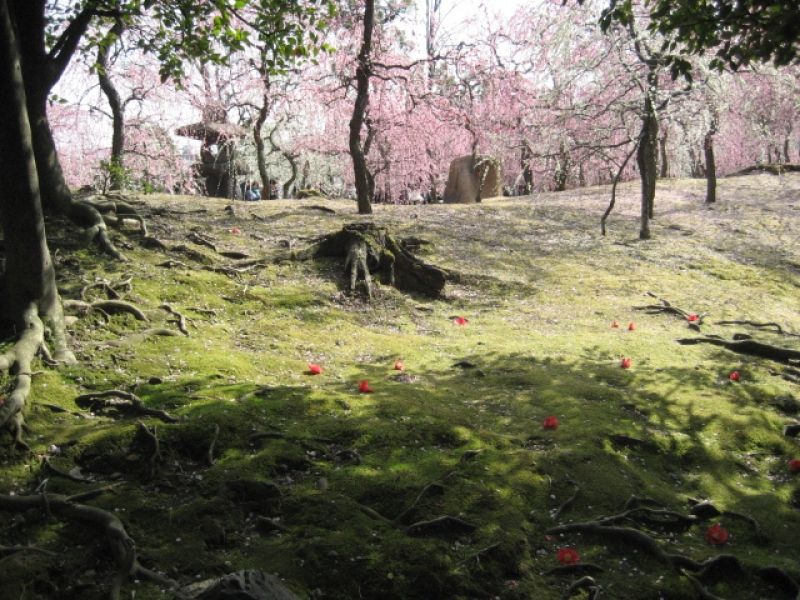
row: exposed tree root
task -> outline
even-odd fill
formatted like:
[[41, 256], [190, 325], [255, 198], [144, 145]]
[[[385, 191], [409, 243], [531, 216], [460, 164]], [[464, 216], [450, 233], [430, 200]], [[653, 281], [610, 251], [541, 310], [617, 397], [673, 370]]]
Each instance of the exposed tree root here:
[[591, 576], [584, 576], [571, 584], [563, 596], [563, 600], [568, 600], [582, 591], [587, 591], [587, 600], [598, 600], [601, 595], [601, 588]]
[[786, 348], [779, 347], [749, 339], [733, 341], [728, 341], [720, 338], [707, 336], [709, 337], [689, 338], [685, 338], [677, 340], [678, 343], [684, 345], [693, 345], [705, 343], [723, 347], [733, 352], [767, 359], [782, 363], [787, 364], [793, 361], [800, 361], [800, 351]]
[[438, 482], [433, 482], [433, 483], [426, 485], [417, 496], [413, 503], [395, 517], [392, 521], [395, 523], [399, 523], [426, 497], [430, 495], [442, 495], [445, 491], [445, 486]]
[[108, 391], [88, 393], [77, 397], [74, 402], [82, 408], [96, 412], [106, 409], [113, 409], [133, 417], [140, 417], [145, 416], [157, 418], [168, 423], [177, 423], [178, 419], [161, 410], [147, 408], [137, 395], [120, 390], [108, 390]]
[[786, 572], [779, 568], [770, 566], [762, 568], [756, 570], [756, 575], [769, 584], [785, 593], [790, 597], [796, 597], [800, 596], [800, 585], [790, 576]]
[[44, 457], [42, 460], [43, 467], [50, 473], [74, 482], [85, 483], [91, 483], [95, 481], [93, 479], [73, 474], [58, 468], [52, 464], [48, 457]]
[[175, 323], [180, 331], [185, 335], [188, 336], [189, 334], [186, 324], [186, 319], [184, 315], [174, 309], [170, 304], [164, 303], [159, 307], [175, 317], [175, 319], [169, 321]]
[[103, 216], [103, 220], [113, 219], [113, 224], [120, 227], [125, 220], [132, 220], [138, 222], [141, 233], [144, 237], [148, 236], [146, 224], [144, 219], [132, 205], [118, 199], [93, 200], [87, 199], [83, 199], [75, 203], [82, 203], [92, 207]]
[[551, 516], [554, 520], [558, 520], [562, 513], [569, 509], [573, 505], [579, 494], [581, 490], [580, 486], [576, 482], [571, 479], [568, 479], [568, 482], [574, 486], [574, 492], [572, 496], [571, 496], [560, 505], [551, 511]]
[[27, 399], [30, 393], [32, 380], [31, 365], [34, 358], [44, 341], [44, 325], [38, 314], [37, 307], [33, 303], [24, 311], [23, 320], [25, 326], [12, 350], [0, 356], [0, 369], [11, 371], [16, 378], [12, 392], [0, 403], [0, 428], [6, 428], [13, 434], [16, 445], [28, 451], [31, 450], [22, 438], [24, 421], [23, 412]]
[[427, 264], [412, 254], [382, 228], [370, 223], [354, 223], [344, 226], [341, 231], [326, 236], [305, 250], [291, 255], [289, 260], [305, 260], [324, 257], [343, 258], [348, 282], [348, 291], [354, 292], [358, 281], [365, 281], [367, 298], [372, 296], [371, 273], [379, 273], [384, 282], [402, 291], [421, 294], [432, 297], [440, 297], [448, 278], [447, 272], [435, 266]]
[[54, 404], [48, 403], [37, 403], [37, 405], [48, 409], [53, 412], [60, 413], [64, 413], [72, 415], [82, 419], [88, 419], [92, 416], [78, 411], [72, 411], [63, 407]]
[[780, 324], [772, 322], [763, 323], [747, 320], [722, 320], [715, 323], [719, 325], [745, 325], [760, 329], [774, 330], [777, 334], [793, 337], [800, 337], [800, 334], [798, 334], [786, 331]]
[[648, 295], [658, 300], [660, 304], [639, 306], [632, 307], [636, 310], [644, 311], [650, 314], [657, 314], [661, 313], [672, 314], [682, 318], [688, 322], [689, 327], [698, 331], [703, 323], [705, 315], [701, 314], [697, 315], [698, 319], [692, 322], [687, 321], [692, 313], [675, 306], [667, 300], [660, 298], [651, 292], [647, 292]]
[[760, 569], [756, 570], [746, 569], [736, 557], [731, 555], [718, 555], [703, 562], [699, 562], [685, 556], [664, 551], [653, 537], [637, 529], [616, 526], [615, 523], [634, 517], [636, 512], [641, 512], [649, 517], [656, 516], [660, 518], [667, 517], [681, 526], [690, 526], [700, 519], [709, 518], [723, 514], [731, 517], [744, 519], [753, 526], [758, 536], [762, 537], [758, 524], [752, 518], [736, 513], [721, 512], [708, 502], [698, 502], [691, 508], [694, 514], [690, 517], [670, 511], [641, 506], [642, 498], [632, 503], [630, 499], [626, 506], [630, 508], [622, 513], [588, 522], [564, 524], [546, 531], [551, 535], [576, 533], [596, 536], [606, 541], [611, 540], [637, 548], [686, 577], [692, 584], [699, 598], [720, 600], [704, 586], [737, 577], [748, 577], [752, 572], [760, 576], [763, 571], [767, 578], [773, 578], [773, 585], [787, 589], [797, 585], [783, 572], [776, 573], [774, 568]]
[[465, 559], [461, 560], [459, 564], [464, 565], [474, 560], [478, 563], [480, 563], [481, 558], [489, 554], [495, 550], [501, 547], [501, 543], [495, 543], [480, 549], [472, 553]]
[[149, 328], [126, 337], [122, 339], [103, 342], [104, 345], [119, 347], [127, 345], [135, 345], [143, 342], [152, 337], [160, 336], [163, 337], [174, 337], [179, 335], [178, 333], [172, 330], [164, 328]]
[[411, 536], [442, 535], [464, 534], [474, 532], [477, 528], [477, 526], [459, 518], [448, 515], [444, 515], [430, 520], [417, 522], [405, 528], [405, 532]]
[[198, 232], [193, 231], [188, 234], [187, 238], [192, 242], [198, 245], [204, 246], [209, 248], [215, 252], [217, 252], [217, 247], [209, 237], [198, 233]]
[[71, 309], [81, 314], [88, 314], [94, 311], [98, 311], [104, 314], [120, 314], [124, 313], [131, 314], [136, 319], [142, 321], [147, 321], [149, 320], [142, 310], [131, 303], [119, 300], [100, 300], [89, 303], [77, 300], [65, 300], [63, 304], [65, 309]]
[[122, 586], [129, 578], [144, 578], [169, 587], [175, 587], [176, 583], [170, 579], [142, 566], [138, 559], [134, 542], [127, 533], [121, 521], [112, 513], [98, 508], [77, 503], [74, 497], [42, 494], [34, 496], [14, 496], [0, 495], [0, 510], [12, 512], [22, 512], [34, 509], [41, 509], [48, 514], [92, 525], [103, 531], [111, 550], [118, 571], [111, 585], [109, 596], [111, 600], [119, 600]]
[[106, 280], [89, 283], [81, 289], [80, 296], [83, 301], [88, 301], [89, 292], [96, 289], [102, 290], [105, 294], [108, 300], [120, 300], [122, 296], [121, 291], [130, 292], [132, 288], [132, 278], [130, 276], [122, 280], [115, 282], [110, 282]]

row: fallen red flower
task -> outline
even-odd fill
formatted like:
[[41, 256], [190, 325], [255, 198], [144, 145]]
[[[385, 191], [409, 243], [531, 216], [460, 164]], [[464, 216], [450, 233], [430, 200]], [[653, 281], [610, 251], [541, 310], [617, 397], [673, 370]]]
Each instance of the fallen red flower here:
[[633, 331], [636, 330], [636, 326], [635, 323], [631, 322], [630, 324], [629, 322], [628, 329], [629, 331]]
[[620, 326], [619, 322], [617, 320], [613, 320], [611, 324], [611, 328], [619, 328]]
[[788, 463], [788, 467], [790, 471], [791, 472], [795, 473], [800, 472], [800, 459], [791, 459]]
[[543, 421], [543, 428], [547, 430], [556, 430], [559, 426], [559, 419], [555, 416], [547, 416]]
[[693, 314], [690, 314], [686, 317], [688, 322], [695, 322], [699, 320], [699, 316], [697, 314], [691, 313]]
[[320, 365], [316, 364], [309, 364], [308, 367], [308, 373], [312, 375], [317, 375], [321, 374], [323, 369]]
[[241, 230], [237, 227], [232, 227], [234, 228], [230, 228], [229, 231], [232, 234], [237, 235], [241, 233]]
[[621, 361], [620, 365], [622, 369], [627, 369], [631, 368], [632, 364], [632, 359], [627, 357], [623, 357]]
[[394, 370], [398, 371], [402, 371], [405, 369], [404, 362], [401, 360], [396, 360], [394, 364]]
[[708, 528], [705, 534], [705, 539], [709, 544], [716, 545], [724, 545], [729, 539], [729, 531], [718, 523]]
[[734, 370], [729, 375], [729, 380], [735, 382], [739, 382], [741, 378], [740, 374], [739, 372]]
[[359, 384], [359, 392], [362, 393], [373, 393], [374, 391], [370, 386], [368, 381], [366, 380], [362, 380]]
[[572, 565], [577, 564], [580, 560], [580, 555], [575, 549], [571, 548], [561, 548], [557, 550], [557, 561], [563, 565]]
[[469, 322], [467, 318], [460, 316], [458, 316], [453, 319], [453, 322], [457, 325], [461, 326], [465, 326]]

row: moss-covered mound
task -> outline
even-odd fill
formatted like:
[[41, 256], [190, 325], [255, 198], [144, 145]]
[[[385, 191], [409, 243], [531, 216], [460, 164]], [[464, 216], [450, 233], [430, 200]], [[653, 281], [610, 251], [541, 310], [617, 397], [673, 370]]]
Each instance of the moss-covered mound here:
[[[114, 240], [129, 260], [122, 262], [77, 249], [64, 232], [50, 231], [62, 290], [72, 319], [71, 344], [81, 362], [74, 367], [37, 366], [25, 437], [32, 453], [0, 439], [0, 598], [90, 600], [113, 595], [141, 600], [176, 597], [176, 587], [248, 569], [277, 574], [299, 597], [335, 599], [537, 598], [589, 597], [600, 589], [607, 598], [794, 598], [800, 578], [800, 476], [788, 464], [800, 455], [791, 426], [800, 416], [800, 367], [708, 343], [680, 345], [681, 338], [746, 339], [796, 351], [800, 348], [799, 174], [744, 176], [722, 182], [716, 207], [703, 206], [703, 181], [660, 182], [652, 242], [636, 242], [638, 194], [634, 183], [622, 186], [607, 238], [598, 235], [608, 188], [485, 202], [470, 206], [377, 207], [371, 220], [400, 238], [417, 238], [416, 255], [452, 275], [437, 300], [375, 284], [371, 303], [348, 292], [341, 260], [294, 261], [285, 259], [359, 219], [351, 203], [318, 199], [238, 205], [233, 212], [214, 199], [145, 196], [131, 201], [148, 220], [148, 239], [133, 226]], [[664, 300], [680, 311], [636, 310]]]

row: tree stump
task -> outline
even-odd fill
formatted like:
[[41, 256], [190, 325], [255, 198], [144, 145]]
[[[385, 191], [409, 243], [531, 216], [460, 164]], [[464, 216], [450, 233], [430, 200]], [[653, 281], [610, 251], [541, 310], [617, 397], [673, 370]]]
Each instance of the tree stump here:
[[309, 258], [343, 258], [348, 292], [356, 292], [362, 281], [367, 298], [372, 298], [372, 274], [378, 275], [382, 283], [394, 286], [400, 291], [419, 294], [435, 298], [442, 294], [447, 278], [447, 273], [443, 269], [426, 263], [407, 250], [403, 243], [392, 236], [383, 228], [371, 223], [353, 223], [344, 226], [342, 230], [326, 236], [306, 252]]

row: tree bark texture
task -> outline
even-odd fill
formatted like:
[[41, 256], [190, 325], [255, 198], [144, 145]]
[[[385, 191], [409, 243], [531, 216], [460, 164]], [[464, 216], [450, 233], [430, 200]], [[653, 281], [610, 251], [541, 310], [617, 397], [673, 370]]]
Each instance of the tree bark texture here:
[[265, 145], [262, 132], [264, 124], [270, 112], [269, 81], [265, 79], [265, 86], [267, 91], [263, 94], [262, 103], [254, 127], [253, 133], [256, 150], [257, 165], [262, 183], [262, 189], [264, 194], [268, 194], [270, 187], [269, 176], [266, 164], [266, 156]]
[[98, 82], [109, 104], [112, 117], [112, 139], [111, 152], [109, 161], [110, 189], [115, 190], [121, 190], [125, 187], [124, 166], [125, 124], [124, 113], [124, 106], [119, 93], [109, 73], [109, 61], [108, 56], [109, 48], [120, 38], [124, 31], [124, 23], [118, 18], [106, 35], [98, 49], [97, 58], [97, 66]]
[[33, 150], [38, 180], [41, 204], [44, 209], [61, 213], [85, 231], [89, 240], [95, 241], [105, 251], [118, 258], [122, 257], [108, 238], [105, 222], [100, 213], [89, 203], [74, 200], [65, 179], [55, 145], [47, 114], [48, 95], [63, 73], [88, 26], [94, 13], [89, 7], [81, 11], [62, 34], [54, 48], [48, 53], [45, 43], [46, 24], [45, 13], [45, 0], [7, 0], [13, 14], [15, 29], [18, 36], [18, 48]]
[[358, 63], [356, 73], [356, 85], [357, 93], [352, 117], [349, 126], [349, 146], [351, 157], [353, 161], [357, 202], [359, 214], [371, 214], [372, 210], [367, 171], [366, 159], [361, 140], [361, 134], [369, 101], [369, 86], [371, 74], [371, 58], [372, 40], [374, 25], [374, 0], [365, 0], [363, 40], [358, 57]]
[[0, 426], [9, 428], [21, 444], [23, 419], [22, 414], [31, 386], [31, 362], [43, 342], [45, 325], [51, 327], [55, 349], [55, 359], [74, 361], [66, 348], [63, 313], [55, 280], [55, 272], [47, 243], [25, 94], [20, 55], [12, 20], [12, 8], [7, 0], [0, 0], [0, 82], [0, 104], [6, 113], [0, 121], [0, 216], [5, 248], [5, 269], [2, 275], [2, 315], [14, 323], [18, 338], [13, 350], [0, 355], [0, 368], [12, 370], [16, 376], [14, 388], [0, 407]]
[[704, 150], [706, 170], [707, 191], [706, 198], [706, 204], [712, 204], [716, 202], [716, 171], [714, 149], [714, 136], [716, 132], [716, 122], [712, 121], [711, 125], [704, 139]]
[[658, 125], [650, 89], [646, 96], [642, 121], [642, 128], [639, 147], [637, 153], [637, 163], [640, 171], [641, 187], [641, 216], [640, 239], [645, 240], [651, 237], [649, 222], [653, 217], [657, 170], [657, 147]]
[[669, 165], [668, 157], [667, 152], [667, 132], [665, 131], [663, 136], [659, 138], [660, 158], [660, 172], [659, 176], [663, 179], [668, 177]]

